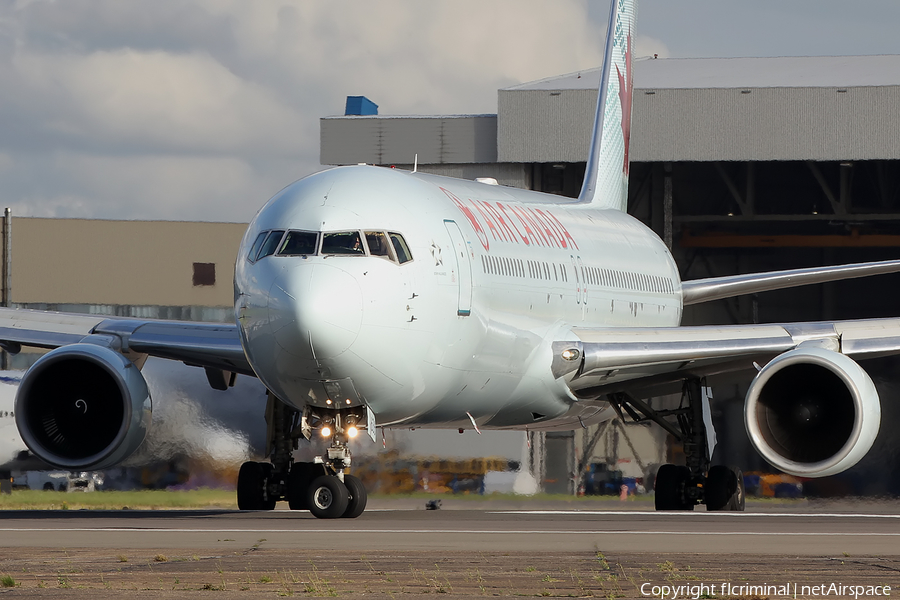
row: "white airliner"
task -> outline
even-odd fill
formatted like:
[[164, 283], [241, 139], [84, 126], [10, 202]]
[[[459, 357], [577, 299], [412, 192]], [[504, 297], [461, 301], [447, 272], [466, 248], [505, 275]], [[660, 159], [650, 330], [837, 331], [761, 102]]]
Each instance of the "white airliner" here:
[[[0, 313], [0, 346], [12, 352], [25, 345], [52, 349], [25, 374], [17, 394], [15, 416], [21, 436], [35, 457], [70, 470], [100, 469], [121, 462], [140, 445], [150, 423], [151, 401], [140, 369], [147, 354], [203, 367], [213, 388], [226, 390], [238, 374], [257, 377], [268, 389], [269, 463], [245, 462], [238, 480], [238, 502], [241, 509], [271, 509], [279, 499], [324, 518], [360, 516], [367, 497], [359, 479], [345, 472], [352, 462], [348, 441], [362, 430], [373, 436], [377, 427], [544, 430], [581, 428], [621, 414], [657, 422], [683, 443], [688, 466], [663, 465], [656, 479], [656, 508], [686, 511], [703, 502], [709, 510], [743, 510], [743, 479], [736, 467], [710, 466], [704, 377], [727, 372], [756, 372], [746, 400], [745, 421], [753, 445], [771, 464], [789, 473], [820, 477], [850, 468], [870, 449], [880, 424], [880, 403], [872, 381], [853, 359], [900, 352], [900, 319], [770, 325], [679, 327], [685, 305], [748, 293], [898, 271], [900, 260], [682, 282], [669, 250], [653, 232], [626, 213], [635, 1], [613, 0], [595, 123], [583, 189], [576, 199], [499, 186], [490, 180], [469, 181], [364, 165], [331, 169], [305, 178], [283, 189], [260, 210], [246, 231], [235, 266], [235, 325], [95, 317], [8, 309]], [[292, 449], [313, 435], [331, 439], [327, 454], [310, 463], [293, 462]], [[675, 390], [684, 393], [683, 409], [657, 411], [642, 399]]]

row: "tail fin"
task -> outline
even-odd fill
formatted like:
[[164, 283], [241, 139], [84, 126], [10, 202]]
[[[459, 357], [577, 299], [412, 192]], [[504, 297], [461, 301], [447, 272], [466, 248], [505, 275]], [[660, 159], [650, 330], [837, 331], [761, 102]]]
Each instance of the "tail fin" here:
[[627, 193], [629, 162], [628, 154], [630, 135], [633, 80], [632, 54], [637, 5], [637, 0], [611, 0], [611, 6], [605, 54], [598, 93], [597, 108], [583, 186], [579, 195], [579, 200], [601, 208], [610, 208], [625, 211], [627, 207]]

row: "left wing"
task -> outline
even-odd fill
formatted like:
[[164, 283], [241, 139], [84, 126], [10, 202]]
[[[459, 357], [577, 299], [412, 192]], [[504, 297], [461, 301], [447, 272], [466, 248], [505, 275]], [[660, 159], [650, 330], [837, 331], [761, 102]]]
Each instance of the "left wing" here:
[[873, 262], [777, 271], [710, 278], [682, 282], [683, 306], [742, 295], [814, 284], [818, 284], [842, 280], [896, 272], [900, 270], [900, 260], [890, 260]]
[[626, 389], [640, 395], [639, 390], [667, 383], [679, 383], [686, 378], [757, 369], [774, 356], [801, 346], [813, 346], [849, 356], [857, 360], [900, 353], [900, 318], [887, 318], [846, 321], [754, 325], [694, 326], [662, 328], [571, 328], [571, 339], [553, 342], [553, 376], [564, 379], [574, 395], [588, 399]]
[[0, 308], [0, 347], [15, 354], [24, 346], [52, 349], [84, 341], [102, 342], [127, 355], [146, 355], [182, 361], [189, 365], [256, 376], [244, 354], [237, 324], [150, 320], [49, 312], [20, 309]]

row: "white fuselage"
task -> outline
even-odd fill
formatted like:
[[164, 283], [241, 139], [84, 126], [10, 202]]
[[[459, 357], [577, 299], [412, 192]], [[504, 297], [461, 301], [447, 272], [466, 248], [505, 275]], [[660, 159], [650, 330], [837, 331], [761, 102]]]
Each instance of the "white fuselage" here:
[[[246, 355], [265, 386], [293, 407], [368, 404], [381, 426], [471, 427], [470, 417], [486, 428], [547, 428], [559, 425], [577, 402], [564, 383], [551, 375], [551, 342], [573, 339], [572, 327], [678, 326], [682, 310], [680, 279], [673, 259], [661, 240], [640, 222], [619, 211], [597, 209], [567, 198], [500, 186], [375, 167], [361, 166], [332, 169], [307, 177], [282, 190], [259, 211], [244, 237], [235, 268], [235, 308]], [[302, 255], [270, 255], [249, 261], [251, 247], [269, 231], [276, 237], [293, 230], [317, 241], [315, 249]], [[354, 234], [371, 242], [357, 254], [331, 253], [334, 243]], [[395, 242], [390, 256], [378, 256], [381, 238]], [[412, 259], [406, 261], [394, 238], [404, 239]]]

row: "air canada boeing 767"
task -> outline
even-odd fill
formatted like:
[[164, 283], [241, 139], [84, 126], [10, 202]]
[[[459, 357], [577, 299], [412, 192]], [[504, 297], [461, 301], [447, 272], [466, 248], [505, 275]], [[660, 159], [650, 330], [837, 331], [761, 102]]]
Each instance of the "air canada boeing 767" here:
[[[25, 373], [16, 396], [16, 423], [32, 454], [53, 466], [73, 470], [100, 469], [122, 462], [142, 443], [151, 419], [151, 400], [140, 368], [149, 354], [204, 368], [211, 386], [225, 391], [238, 375], [257, 377], [268, 389], [268, 462], [246, 462], [240, 470], [237, 493], [240, 509], [271, 510], [279, 499], [322, 518], [357, 517], [366, 509], [366, 491], [351, 473], [350, 439], [363, 431], [374, 438], [376, 427], [532, 430], [576, 429], [622, 415], [659, 424], [683, 444], [687, 466], [663, 465], [655, 481], [657, 510], [689, 510], [702, 503], [710, 510], [743, 510], [742, 475], [737, 467], [711, 466], [704, 414], [708, 415], [707, 376], [724, 373], [755, 372], [745, 403], [745, 425], [756, 450], [775, 467], [810, 478], [838, 473], [855, 464], [871, 447], [880, 426], [880, 402], [872, 380], [854, 359], [900, 352], [900, 319], [727, 326], [681, 326], [683, 306], [743, 294], [899, 271], [900, 260], [681, 282], [671, 252], [656, 234], [626, 213], [635, 0], [613, 0], [591, 144], [583, 187], [577, 199], [500, 186], [491, 180], [470, 181], [365, 165], [336, 168], [313, 174], [286, 187], [263, 206], [247, 229], [235, 265], [233, 325], [100, 317], [8, 309], [0, 311], [0, 346], [13, 353], [25, 345], [51, 349]], [[313, 435], [330, 441], [327, 452], [312, 462], [294, 462], [291, 451]], [[684, 394], [680, 409], [656, 410], [645, 398], [674, 391]]]

